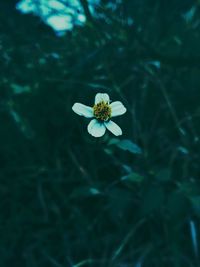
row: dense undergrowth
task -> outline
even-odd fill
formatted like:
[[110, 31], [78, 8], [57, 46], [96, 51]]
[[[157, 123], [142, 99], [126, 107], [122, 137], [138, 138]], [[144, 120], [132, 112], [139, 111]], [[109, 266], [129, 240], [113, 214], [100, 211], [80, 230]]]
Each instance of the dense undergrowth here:
[[[105, 7], [106, 1], [96, 10], [103, 15], [98, 19], [90, 18], [84, 27], [79, 27], [59, 38], [37, 18], [29, 15], [21, 15], [14, 10], [14, 1], [6, 1], [0, 4], [4, 12], [1, 16], [0, 48], [1, 52], [0, 109], [0, 236], [0, 266], [55, 267], [69, 266], [74, 267], [88, 266], [115, 267], [200, 267], [198, 246], [199, 237], [200, 191], [199, 175], [200, 149], [200, 110], [199, 106], [200, 94], [200, 30], [198, 1], [126, 0], [113, 11]], [[128, 110], [125, 115], [114, 120], [123, 128], [123, 135], [117, 139], [109, 133], [99, 140], [88, 135], [87, 128], [88, 120], [75, 115], [71, 108], [76, 101], [92, 106], [97, 92], [109, 93], [111, 99], [122, 101]], [[196, 13], [191, 17], [185, 17], [194, 5]]]

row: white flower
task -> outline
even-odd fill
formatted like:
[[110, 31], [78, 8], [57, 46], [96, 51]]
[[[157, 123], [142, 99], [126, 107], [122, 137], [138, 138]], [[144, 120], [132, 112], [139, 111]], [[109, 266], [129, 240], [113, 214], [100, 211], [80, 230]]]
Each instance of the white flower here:
[[97, 93], [95, 97], [95, 102], [93, 107], [90, 107], [80, 103], [75, 103], [72, 108], [73, 111], [79, 115], [88, 118], [93, 118], [90, 122], [87, 128], [89, 133], [93, 136], [96, 137], [101, 137], [105, 134], [106, 128], [110, 131], [116, 136], [122, 135], [122, 131], [120, 127], [114, 122], [110, 118], [115, 117], [123, 114], [127, 111], [123, 104], [119, 101], [117, 101], [110, 103], [110, 100], [108, 94], [104, 93]]

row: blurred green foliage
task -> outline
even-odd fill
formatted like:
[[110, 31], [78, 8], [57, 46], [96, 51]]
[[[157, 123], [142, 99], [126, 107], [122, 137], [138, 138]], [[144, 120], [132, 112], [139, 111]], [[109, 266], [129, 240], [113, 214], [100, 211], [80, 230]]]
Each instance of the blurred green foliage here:
[[[199, 1], [123, 0], [114, 11], [106, 7], [107, 1], [103, 0], [97, 11], [101, 15], [98, 19], [90, 18], [84, 27], [76, 28], [64, 37], [60, 38], [55, 37], [54, 33], [37, 18], [29, 15], [21, 15], [15, 11], [15, 1], [0, 2], [1, 16], [0, 48], [1, 52], [0, 109], [0, 228], [0, 266], [12, 266], [43, 267], [49, 266], [64, 267], [98, 266], [107, 267], [199, 267], [200, 179], [200, 138], [200, 90], [200, 12]], [[121, 100], [129, 111], [125, 115], [115, 119], [123, 129], [123, 136], [117, 139], [108, 133], [101, 139], [96, 139], [88, 135], [86, 128], [89, 121], [74, 114], [70, 108], [77, 101], [91, 106], [96, 92], [107, 92], [113, 100]], [[195, 7], [195, 13], [187, 13]]]

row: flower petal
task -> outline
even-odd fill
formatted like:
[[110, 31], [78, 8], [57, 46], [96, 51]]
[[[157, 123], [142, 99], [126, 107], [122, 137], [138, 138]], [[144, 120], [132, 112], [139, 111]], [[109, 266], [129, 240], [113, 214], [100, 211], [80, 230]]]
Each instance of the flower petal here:
[[100, 137], [104, 135], [106, 130], [106, 128], [104, 124], [99, 122], [95, 119], [93, 119], [89, 124], [87, 130], [88, 128], [88, 132], [93, 136], [96, 137]]
[[95, 104], [96, 104], [103, 101], [106, 102], [110, 103], [108, 102], [110, 102], [109, 95], [105, 93], [97, 93], [95, 97]]
[[126, 109], [123, 104], [119, 101], [116, 101], [110, 104], [111, 110], [111, 116], [113, 117], [121, 115], [125, 113], [126, 111]]
[[104, 123], [107, 129], [111, 132], [116, 136], [122, 135], [122, 131], [120, 127], [114, 122], [112, 121], [108, 121], [110, 122], [106, 122]]
[[91, 118], [94, 117], [93, 112], [93, 108], [90, 107], [80, 103], [75, 103], [72, 108], [72, 110], [76, 113], [81, 116], [83, 116], [87, 118]]

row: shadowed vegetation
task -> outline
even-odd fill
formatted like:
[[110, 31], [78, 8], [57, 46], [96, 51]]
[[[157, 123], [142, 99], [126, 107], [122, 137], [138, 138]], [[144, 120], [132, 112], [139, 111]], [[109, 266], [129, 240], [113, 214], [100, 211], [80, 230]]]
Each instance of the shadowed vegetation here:
[[[84, 26], [75, 28], [59, 39], [38, 17], [30, 15], [22, 15], [14, 9], [16, 2], [7, 0], [0, 4], [0, 22], [1, 77], [0, 82], [0, 197], [0, 266], [53, 267], [176, 267], [199, 267], [200, 176], [200, 122], [200, 67], [200, 10], [199, 1], [124, 0], [113, 9], [108, 7], [108, 1], [103, 0], [97, 8], [98, 18], [92, 17], [85, 1], [81, 1], [89, 21]], [[112, 101], [119, 100], [127, 107], [127, 114], [115, 119], [124, 132], [118, 139], [108, 132], [100, 139], [91, 137], [86, 130], [89, 120], [78, 116], [71, 110], [73, 103], [78, 102], [93, 106], [94, 97], [97, 92], [108, 93]], [[194, 15], [188, 12], [195, 8]]]

